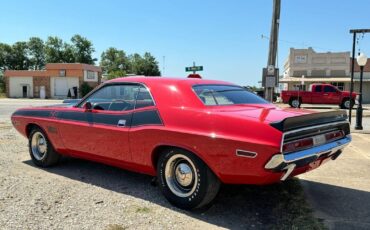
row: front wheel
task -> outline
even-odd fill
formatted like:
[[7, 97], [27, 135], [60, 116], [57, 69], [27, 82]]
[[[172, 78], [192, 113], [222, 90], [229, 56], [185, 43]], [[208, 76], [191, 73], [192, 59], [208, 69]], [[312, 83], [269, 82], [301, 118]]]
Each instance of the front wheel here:
[[355, 104], [353, 100], [351, 100], [348, 98], [349, 99], [344, 99], [340, 106], [340, 108], [345, 109], [349, 109], [350, 107], [353, 108], [354, 104]]
[[34, 164], [41, 167], [48, 167], [57, 164], [60, 158], [60, 156], [54, 149], [49, 140], [44, 132], [44, 131], [37, 127], [33, 128], [29, 136], [29, 150], [31, 158]]
[[162, 153], [157, 164], [157, 175], [159, 182], [159, 187], [162, 192], [169, 202], [178, 207], [184, 209], [200, 209], [210, 204], [216, 196], [220, 187], [220, 181], [202, 160], [193, 154], [187, 151], [181, 149], [173, 148]]

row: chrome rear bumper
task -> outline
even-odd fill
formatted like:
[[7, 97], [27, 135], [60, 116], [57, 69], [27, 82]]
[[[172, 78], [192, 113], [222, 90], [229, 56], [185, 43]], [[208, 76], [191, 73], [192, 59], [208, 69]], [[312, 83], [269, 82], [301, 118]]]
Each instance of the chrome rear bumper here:
[[352, 139], [350, 134], [343, 138], [338, 140], [308, 149], [287, 154], [276, 154], [266, 163], [265, 168], [270, 170], [277, 171], [287, 171], [280, 180], [286, 180], [296, 167], [304, 166], [314, 161], [323, 156], [328, 157], [332, 157], [334, 160], [340, 154], [342, 149], [350, 143]]

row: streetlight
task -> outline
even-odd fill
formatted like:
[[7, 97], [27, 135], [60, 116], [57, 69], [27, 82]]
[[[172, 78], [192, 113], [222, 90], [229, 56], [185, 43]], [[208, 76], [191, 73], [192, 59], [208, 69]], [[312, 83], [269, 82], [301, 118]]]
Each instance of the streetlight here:
[[359, 99], [359, 104], [357, 108], [356, 115], [356, 122], [355, 129], [358, 130], [363, 130], [362, 121], [363, 108], [362, 107], [362, 92], [363, 74], [363, 69], [367, 62], [367, 56], [363, 53], [361, 53], [356, 59], [358, 64], [360, 67], [360, 80]]

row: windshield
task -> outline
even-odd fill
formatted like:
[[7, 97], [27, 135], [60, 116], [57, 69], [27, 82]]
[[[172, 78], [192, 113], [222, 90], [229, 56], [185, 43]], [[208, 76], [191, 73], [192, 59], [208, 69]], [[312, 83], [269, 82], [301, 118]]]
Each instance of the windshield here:
[[202, 102], [206, 105], [223, 105], [246, 104], [267, 104], [268, 102], [263, 99], [255, 94], [250, 92], [242, 87], [238, 86], [228, 85], [194, 85], [193, 88], [195, 92]]

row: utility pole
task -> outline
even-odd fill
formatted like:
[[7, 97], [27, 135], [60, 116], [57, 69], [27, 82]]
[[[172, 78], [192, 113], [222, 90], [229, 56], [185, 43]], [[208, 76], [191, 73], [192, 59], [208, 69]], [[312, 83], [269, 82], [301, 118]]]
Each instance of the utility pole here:
[[273, 100], [274, 87], [278, 86], [278, 69], [276, 65], [277, 52], [278, 46], [278, 38], [280, 18], [280, 14], [281, 0], [273, 0], [273, 10], [271, 28], [269, 44], [269, 50], [268, 57], [267, 68], [263, 70], [263, 85], [265, 88], [265, 99], [266, 99], [272, 102]]

